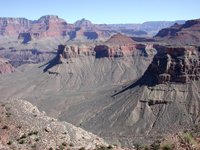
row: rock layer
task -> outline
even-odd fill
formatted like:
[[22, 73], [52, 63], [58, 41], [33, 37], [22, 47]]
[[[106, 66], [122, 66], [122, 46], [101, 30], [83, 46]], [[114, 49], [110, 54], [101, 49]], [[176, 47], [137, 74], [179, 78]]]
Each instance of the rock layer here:
[[185, 83], [190, 81], [191, 80], [199, 80], [200, 75], [199, 70], [200, 72], [199, 49], [195, 46], [186, 46], [184, 47], [168, 47], [163, 49], [156, 55], [155, 56], [152, 62], [145, 73], [146, 76], [154, 76], [158, 83], [173, 82], [178, 82]]

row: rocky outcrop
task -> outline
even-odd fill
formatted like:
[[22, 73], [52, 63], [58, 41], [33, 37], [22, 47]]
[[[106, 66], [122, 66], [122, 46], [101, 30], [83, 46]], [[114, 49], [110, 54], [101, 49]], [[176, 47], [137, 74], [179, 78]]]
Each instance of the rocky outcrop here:
[[93, 134], [66, 122], [61, 122], [54, 118], [47, 116], [45, 112], [40, 112], [37, 107], [26, 101], [18, 100], [12, 100], [8, 101], [0, 101], [0, 126], [1, 130], [0, 137], [1, 138], [0, 145], [0, 149], [68, 149], [66, 148], [80, 149], [82, 146], [86, 149], [94, 149], [98, 146], [108, 146], [106, 142], [101, 138]]
[[188, 46], [184, 47], [168, 47], [161, 50], [160, 50], [158, 54], [156, 54], [152, 62], [145, 73], [146, 76], [153, 76], [158, 83], [173, 82], [178, 82], [185, 83], [190, 81], [191, 80], [199, 80], [200, 74], [200, 70], [199, 53], [198, 48], [194, 46]]
[[159, 30], [158, 34], [153, 38], [159, 41], [165, 42], [166, 43], [170, 45], [191, 45], [196, 44], [194, 45], [199, 45], [200, 39], [200, 19], [196, 19], [198, 20], [192, 20], [186, 21], [186, 23], [182, 25], [176, 24], [175, 23], [172, 27], [163, 29], [160, 32]]
[[17, 69], [16, 69], [6, 60], [2, 58], [0, 58], [0, 74], [12, 73], [17, 71]]

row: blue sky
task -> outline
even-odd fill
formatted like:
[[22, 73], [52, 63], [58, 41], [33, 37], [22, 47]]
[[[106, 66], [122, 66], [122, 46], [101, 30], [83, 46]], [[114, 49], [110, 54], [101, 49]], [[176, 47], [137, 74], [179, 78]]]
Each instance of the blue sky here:
[[39, 19], [42, 15], [57, 15], [61, 18], [65, 19], [68, 23], [72, 23], [83, 18], [89, 20], [93, 23], [101, 24], [102, 23], [142, 23], [146, 21], [164, 21], [187, 20], [196, 19], [200, 18], [200, 0], [0, 0], [0, 7], [1, 5], [0, 13], [1, 17], [24, 17], [31, 20], [35, 20]]

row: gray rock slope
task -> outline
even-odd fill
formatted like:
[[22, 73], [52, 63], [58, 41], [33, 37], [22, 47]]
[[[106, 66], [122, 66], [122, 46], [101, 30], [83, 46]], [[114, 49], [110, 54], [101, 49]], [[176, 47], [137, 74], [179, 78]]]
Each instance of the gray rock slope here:
[[101, 93], [90, 99], [75, 103], [65, 111], [60, 114], [59, 118], [69, 121], [74, 125], [83, 127], [83, 128], [109, 140], [117, 140], [125, 145], [131, 145], [136, 142], [143, 142], [147, 143], [157, 138], [180, 129], [186, 129], [199, 122], [200, 116], [199, 110], [200, 104], [200, 97], [199, 90], [200, 86], [199, 77], [199, 55], [198, 48], [194, 47], [168, 47], [160, 51], [154, 58], [147, 70], [142, 77], [137, 80], [126, 83], [123, 85], [107, 92]]

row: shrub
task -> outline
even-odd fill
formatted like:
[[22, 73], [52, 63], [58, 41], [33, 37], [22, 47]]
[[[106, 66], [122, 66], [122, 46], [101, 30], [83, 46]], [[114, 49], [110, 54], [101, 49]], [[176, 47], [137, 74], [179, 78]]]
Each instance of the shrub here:
[[62, 143], [63, 146], [67, 146], [67, 143], [65, 142]]
[[12, 108], [10, 107], [7, 107], [5, 108], [7, 112], [8, 111]]
[[36, 148], [37, 147], [37, 143], [35, 143], [32, 147], [32, 148]]
[[60, 145], [59, 148], [61, 150], [65, 149], [64, 146]]
[[12, 141], [10, 141], [6, 144], [10, 145], [14, 142]]
[[108, 149], [112, 149], [113, 147], [114, 146], [110, 145], [106, 148]]
[[70, 143], [69, 146], [72, 147], [75, 145], [72, 143]]
[[30, 136], [34, 134], [34, 131], [32, 131], [27, 134]]
[[6, 113], [7, 117], [10, 117], [12, 114], [13, 113]]
[[5, 107], [5, 104], [0, 105], [3, 107]]
[[2, 122], [2, 119], [0, 117], [0, 122]]
[[162, 147], [163, 150], [173, 150], [174, 148], [174, 144], [170, 142], [166, 142]]
[[159, 150], [160, 148], [160, 144], [158, 143], [154, 143], [151, 145], [151, 149], [154, 150]]
[[36, 138], [35, 141], [38, 142], [39, 140], [39, 138]]
[[187, 133], [183, 134], [181, 138], [182, 139], [182, 143], [183, 142], [193, 145], [195, 144], [195, 140], [192, 138], [191, 134]]
[[6, 124], [3, 128], [4, 129], [8, 129], [9, 128]]
[[34, 131], [33, 134], [37, 135], [39, 132], [40, 131]]
[[50, 146], [49, 150], [53, 150], [52, 146], [51, 148]]
[[25, 134], [24, 134], [20, 137], [22, 138], [20, 139], [27, 138], [27, 135]]
[[144, 149], [145, 150], [150, 150], [149, 146], [145, 146]]
[[78, 150], [85, 150], [85, 147], [82, 147]]
[[24, 144], [25, 142], [26, 141], [22, 140], [18, 143], [20, 144]]
[[139, 143], [135, 143], [134, 145], [136, 149], [137, 150], [141, 150], [143, 148], [141, 144]]
[[102, 146], [97, 146], [97, 150], [107, 150], [107, 147], [105, 146], [100, 145]]

